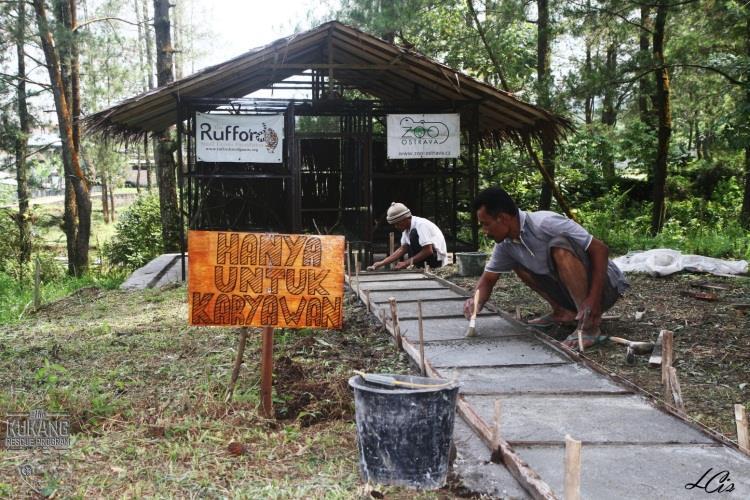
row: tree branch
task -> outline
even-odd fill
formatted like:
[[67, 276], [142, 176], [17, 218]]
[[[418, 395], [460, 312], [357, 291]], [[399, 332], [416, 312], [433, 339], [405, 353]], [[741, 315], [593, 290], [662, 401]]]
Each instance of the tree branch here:
[[116, 20], [128, 24], [136, 26], [143, 24], [144, 23], [135, 22], [125, 19], [117, 17], [111, 16], [107, 16], [105, 17], [95, 18], [83, 22], [77, 25], [72, 31], [76, 31], [88, 25], [96, 22], [105, 21]]

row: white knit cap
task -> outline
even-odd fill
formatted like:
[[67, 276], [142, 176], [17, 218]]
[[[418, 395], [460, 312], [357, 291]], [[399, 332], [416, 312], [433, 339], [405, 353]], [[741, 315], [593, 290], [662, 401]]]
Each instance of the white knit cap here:
[[403, 203], [393, 202], [389, 208], [387, 212], [387, 221], [389, 224], [393, 224], [409, 217], [411, 217], [411, 212]]

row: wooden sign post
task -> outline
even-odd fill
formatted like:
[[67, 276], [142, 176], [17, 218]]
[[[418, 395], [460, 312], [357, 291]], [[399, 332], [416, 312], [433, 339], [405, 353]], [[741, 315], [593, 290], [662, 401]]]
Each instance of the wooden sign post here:
[[269, 233], [245, 233], [225, 231], [190, 231], [188, 241], [189, 268], [188, 285], [189, 324], [201, 326], [240, 326], [240, 342], [226, 400], [230, 400], [242, 361], [248, 326], [262, 327], [261, 386], [262, 411], [267, 418], [273, 415], [272, 394], [273, 331], [275, 327], [292, 328], [322, 328], [341, 329], [343, 321], [344, 270], [343, 266], [344, 238], [339, 236], [293, 235]]

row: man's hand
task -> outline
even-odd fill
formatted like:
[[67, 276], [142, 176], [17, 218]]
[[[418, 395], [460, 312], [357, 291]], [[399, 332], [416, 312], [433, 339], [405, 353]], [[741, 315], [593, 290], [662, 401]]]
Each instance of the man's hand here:
[[408, 267], [413, 264], [413, 259], [409, 258], [411, 259], [409, 259], [405, 261], [400, 261], [395, 264], [395, 269], [398, 270], [404, 269]]
[[[473, 313], [474, 303], [474, 298], [470, 296], [464, 303], [464, 313], [466, 320], [470, 319]], [[482, 310], [483, 304], [477, 305], [477, 314]]]
[[588, 309], [590, 312], [587, 324], [582, 325], [584, 329], [588, 329], [600, 326], [602, 313], [600, 300], [596, 300], [589, 296], [580, 305], [576, 316], [576, 320], [580, 321], [580, 319], [584, 317], [584, 312]]
[[367, 267], [366, 270], [369, 271], [374, 271], [380, 267], [382, 267], [382, 261], [377, 261], [373, 263], [373, 265]]

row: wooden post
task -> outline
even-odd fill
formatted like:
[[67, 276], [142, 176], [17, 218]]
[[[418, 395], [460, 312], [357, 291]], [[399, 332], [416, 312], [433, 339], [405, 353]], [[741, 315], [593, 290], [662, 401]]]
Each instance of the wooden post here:
[[494, 463], [502, 463], [502, 459], [500, 450], [502, 437], [501, 436], [501, 401], [498, 399], [494, 401], [494, 411], [493, 426], [491, 430], [491, 461]]
[[41, 270], [41, 266], [40, 261], [38, 255], [35, 259], [34, 280], [34, 310], [38, 309], [41, 305], [41, 293], [40, 289], [41, 283], [41, 275], [40, 277]]
[[230, 382], [225, 399], [225, 403], [231, 401], [235, 385], [238, 378], [241, 365], [243, 361], [243, 357], [246, 344], [247, 334], [247, 327], [240, 328], [240, 336], [238, 348], [231, 377]]
[[673, 332], [666, 330], [663, 331], [662, 346], [662, 361], [661, 365], [662, 369], [662, 384], [667, 385], [668, 383], [668, 368], [672, 366], [673, 360]]
[[676, 370], [673, 366], [668, 368], [669, 378], [669, 383], [668, 385], [671, 392], [671, 396], [675, 406], [680, 413], [685, 413], [685, 409], [684, 404], [682, 397], [680, 385], [677, 376]]
[[564, 500], [580, 500], [580, 479], [581, 457], [581, 441], [574, 440], [571, 436], [566, 434], [565, 439], [565, 466], [564, 489]]
[[262, 331], [262, 344], [261, 367], [261, 392], [262, 414], [265, 418], [272, 418], [274, 414], [273, 410], [272, 393], [273, 359], [273, 327], [264, 327]]
[[358, 257], [358, 250], [354, 255], [355, 266], [356, 280], [356, 292], [357, 298], [359, 301], [360, 295], [360, 286], [359, 279], [360, 265]]
[[351, 280], [350, 258], [350, 249], [349, 244], [347, 241], [346, 247], [345, 264], [346, 276]]
[[735, 404], [734, 406], [736, 426], [737, 426], [737, 436], [739, 448], [748, 455], [750, 455], [750, 432], [748, 426], [748, 419], [745, 407], [743, 404]]
[[363, 291], [365, 296], [366, 306], [367, 313], [370, 313], [371, 311], [370, 296], [370, 291], [371, 290], [367, 289]]
[[649, 360], [649, 367], [656, 367], [661, 366], [662, 358], [662, 349], [663, 337], [665, 330], [661, 330]]
[[426, 368], [424, 352], [424, 338], [423, 323], [422, 308], [422, 304], [421, 300], [418, 300], [417, 305], [418, 320], [419, 340], [420, 366], [420, 370], [421, 376], [426, 377]]
[[397, 305], [395, 297], [389, 297], [388, 299], [390, 306], [391, 313], [392, 329], [396, 345], [398, 349], [401, 349], [402, 347], [400, 327], [398, 319]]
[[515, 309], [515, 319], [520, 322], [522, 318], [521, 307], [517, 305]]
[[395, 244], [394, 239], [395, 234], [393, 232], [389, 232], [389, 254], [387, 255], [391, 255], [394, 253], [395, 249]]

